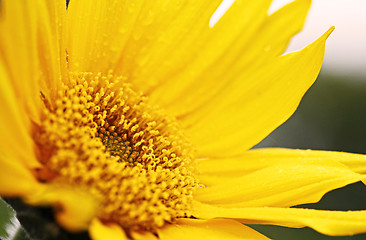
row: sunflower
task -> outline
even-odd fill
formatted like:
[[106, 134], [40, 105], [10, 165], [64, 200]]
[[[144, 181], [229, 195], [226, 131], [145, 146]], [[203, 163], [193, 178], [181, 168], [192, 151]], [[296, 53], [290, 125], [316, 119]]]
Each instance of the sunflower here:
[[53, 206], [58, 223], [71, 232], [88, 230], [92, 239], [268, 239], [244, 224], [271, 224], [293, 227], [309, 226], [322, 233], [332, 235], [344, 235], [366, 232], [366, 211], [341, 212], [294, 208], [290, 206], [318, 201], [326, 192], [364, 179], [366, 156], [353, 154], [305, 150], [273, 149], [250, 149], [288, 118], [295, 110], [301, 98], [317, 77], [324, 54], [324, 44], [333, 27], [317, 40], [300, 51], [282, 55], [291, 37], [301, 29], [310, 4], [309, 0], [297, 0], [268, 15], [270, 0], [237, 0], [213, 27], [209, 25], [210, 19], [222, 0], [196, 1], [192, 0], [170, 1], [72, 0], [67, 9], [64, 1], [1, 1], [0, 82], [1, 139], [0, 162], [1, 171], [0, 194], [6, 197], [20, 197], [28, 204]]

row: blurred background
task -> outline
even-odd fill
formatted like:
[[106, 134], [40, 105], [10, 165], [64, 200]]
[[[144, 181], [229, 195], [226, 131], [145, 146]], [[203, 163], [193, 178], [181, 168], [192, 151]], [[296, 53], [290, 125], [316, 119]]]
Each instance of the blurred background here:
[[[296, 113], [286, 122], [255, 147], [279, 147], [311, 149], [343, 151], [366, 154], [366, 4], [366, 0], [314, 0], [303, 31], [293, 38], [287, 51], [289, 52], [300, 49], [316, 39], [332, 26], [337, 27], [327, 42], [326, 53], [323, 67], [317, 81], [305, 95]], [[356, 183], [343, 188], [335, 190], [325, 195], [319, 203], [300, 206], [320, 209], [339, 210], [355, 210], [366, 209], [366, 187], [361, 183]], [[308, 228], [300, 229], [291, 229], [282, 227], [253, 225], [252, 227], [273, 239], [285, 240], [289, 239], [306, 240], [312, 239], [327, 240], [337, 239], [344, 240], [356, 240], [366, 239], [366, 234], [347, 237], [331, 237], [322, 235]], [[13, 210], [11, 209], [0, 199], [0, 239], [29, 239], [21, 228]], [[213, 25], [234, 0], [226, 0], [220, 9], [209, 24]], [[286, 0], [275, 0], [270, 10], [272, 12], [290, 1]], [[46, 226], [51, 229], [56, 226]]]

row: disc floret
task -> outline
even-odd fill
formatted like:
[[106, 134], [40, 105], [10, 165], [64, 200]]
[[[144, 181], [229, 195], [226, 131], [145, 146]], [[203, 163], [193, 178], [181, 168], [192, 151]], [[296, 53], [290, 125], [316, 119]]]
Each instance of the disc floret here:
[[40, 180], [56, 183], [70, 185], [84, 189], [101, 201], [98, 216], [101, 220], [117, 222], [125, 229], [153, 229], [161, 226], [166, 222], [172, 222], [175, 218], [191, 216], [189, 211], [196, 183], [192, 161], [193, 157], [190, 145], [181, 132], [175, 119], [171, 118], [157, 107], [151, 106], [143, 95], [137, 93], [119, 77], [115, 77], [111, 74], [105, 77], [101, 74], [85, 73], [70, 74], [70, 81], [63, 84], [62, 89], [57, 93], [56, 97], [51, 99], [41, 94], [44, 105], [41, 123], [36, 126], [35, 137], [40, 154], [39, 159], [48, 173], [46, 178], [39, 176]]

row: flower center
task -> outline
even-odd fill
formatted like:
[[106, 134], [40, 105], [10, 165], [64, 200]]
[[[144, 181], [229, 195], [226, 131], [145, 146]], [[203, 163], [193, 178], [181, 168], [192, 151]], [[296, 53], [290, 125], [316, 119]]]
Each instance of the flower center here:
[[69, 185], [85, 189], [101, 201], [98, 217], [107, 221], [117, 222], [126, 229], [153, 229], [173, 220], [178, 217], [190, 216], [189, 211], [196, 182], [193, 172], [192, 157], [190, 146], [180, 131], [175, 119], [169, 117], [159, 108], [149, 105], [145, 97], [133, 91], [128, 84], [122, 82], [122, 78], [90, 73], [70, 74], [70, 82], [65, 84], [54, 99], [47, 99], [42, 93], [42, 99], [45, 104], [40, 125], [36, 129], [35, 140], [39, 149], [39, 159], [49, 173], [47, 177], [39, 176], [40, 180], [56, 183]]

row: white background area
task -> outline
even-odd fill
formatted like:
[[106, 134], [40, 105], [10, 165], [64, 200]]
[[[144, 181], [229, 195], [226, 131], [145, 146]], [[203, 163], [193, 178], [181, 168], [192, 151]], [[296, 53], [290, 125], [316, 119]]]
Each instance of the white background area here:
[[[328, 39], [326, 47], [326, 52], [323, 67], [323, 71], [329, 72], [334, 74], [343, 75], [353, 75], [364, 76], [366, 82], [366, 0], [313, 0], [303, 31], [294, 37], [289, 46], [287, 53], [302, 48], [316, 39], [320, 36], [332, 26], [335, 26], [335, 30]], [[224, 0], [222, 4], [211, 20], [210, 25], [212, 25], [230, 6], [235, 0]], [[274, 0], [270, 12], [274, 11], [292, 0]]]

